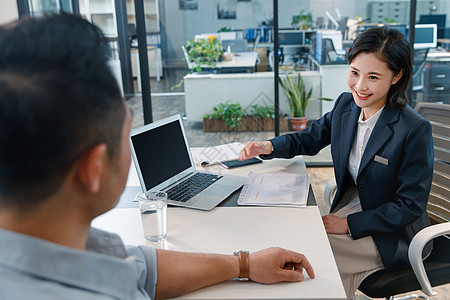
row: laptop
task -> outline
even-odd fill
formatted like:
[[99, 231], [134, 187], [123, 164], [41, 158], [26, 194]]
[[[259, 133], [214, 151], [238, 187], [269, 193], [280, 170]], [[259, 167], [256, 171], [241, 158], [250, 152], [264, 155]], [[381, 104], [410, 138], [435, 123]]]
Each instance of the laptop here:
[[130, 141], [132, 156], [141, 186], [143, 191], [165, 191], [168, 195], [168, 203], [173, 205], [204, 210], [210, 210], [216, 206], [244, 184], [246, 179], [245, 177], [198, 172], [194, 163], [180, 115], [175, 115], [164, 119], [132, 130], [130, 136]]

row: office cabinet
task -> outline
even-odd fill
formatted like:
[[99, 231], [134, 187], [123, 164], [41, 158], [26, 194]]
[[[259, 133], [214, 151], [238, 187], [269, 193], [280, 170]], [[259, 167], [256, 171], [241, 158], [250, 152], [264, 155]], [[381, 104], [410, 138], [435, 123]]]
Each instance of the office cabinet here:
[[385, 18], [392, 19], [401, 24], [407, 24], [409, 19], [409, 1], [375, 1], [368, 3], [368, 16], [371, 23], [386, 23]]
[[[392, 1], [380, 0], [378, 1], [372, 1], [367, 4], [368, 8], [368, 23], [386, 23], [386, 19], [394, 19], [396, 23], [403, 24], [409, 24], [410, 12], [410, 0], [402, 0]], [[417, 18], [421, 15], [425, 14], [429, 14], [430, 8], [436, 5], [436, 0], [418, 0], [416, 7], [416, 14]]]
[[[144, 0], [144, 10], [145, 14], [146, 32], [149, 33], [155, 33], [160, 31], [159, 22], [159, 13], [158, 0]], [[128, 24], [136, 24], [136, 20], [134, 2], [133, 0], [127, 0], [126, 3], [127, 14]]]
[[[109, 37], [117, 37], [116, 15], [114, 0], [80, 0], [80, 12], [82, 16], [96, 25]], [[159, 33], [159, 15], [158, 0], [144, 0], [144, 9], [146, 24], [146, 33]], [[136, 24], [134, 0], [126, 0], [127, 18], [129, 24]]]
[[81, 15], [89, 21], [98, 26], [103, 32], [106, 36], [112, 38], [117, 37], [117, 29], [116, 22], [115, 7], [114, 0], [80, 0], [80, 11]]
[[450, 104], [450, 62], [430, 62], [426, 64], [424, 71], [424, 91], [423, 102], [435, 102], [447, 104]]
[[[115, 4], [115, 0], [80, 0], [80, 11], [81, 15], [99, 27], [108, 38], [113, 41], [117, 38], [118, 33], [117, 29]], [[159, 13], [158, 0], [144, 0], [144, 9], [146, 25], [147, 38], [147, 42], [151, 49], [149, 52], [149, 62], [150, 76], [159, 78], [162, 73], [162, 63], [159, 36]], [[129, 26], [128, 31], [132, 34], [135, 29], [136, 23], [135, 9], [134, 0], [126, 0], [127, 19]], [[136, 56], [136, 50], [132, 49], [131, 56], [133, 65], [135, 66]], [[132, 69], [136, 78], [136, 66]], [[113, 51], [117, 51], [117, 45], [112, 47]], [[113, 57], [118, 57], [117, 53], [113, 53]]]

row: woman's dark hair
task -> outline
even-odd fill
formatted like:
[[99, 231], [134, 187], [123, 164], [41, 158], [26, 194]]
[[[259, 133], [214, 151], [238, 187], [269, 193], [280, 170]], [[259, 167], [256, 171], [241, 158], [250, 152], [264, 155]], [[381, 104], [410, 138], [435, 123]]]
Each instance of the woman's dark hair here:
[[412, 55], [410, 45], [405, 36], [397, 30], [383, 26], [369, 29], [358, 36], [350, 49], [348, 55], [348, 60], [350, 64], [356, 56], [361, 53], [374, 53], [382, 61], [386, 63], [395, 76], [399, 74], [403, 69], [403, 74], [399, 81], [390, 87], [387, 97], [387, 105], [393, 107], [404, 106], [408, 102], [405, 94], [412, 72]]
[[45, 16], [40, 18], [25, 18], [14, 23], [0, 27], [0, 203], [20, 207], [32, 207], [58, 190], [74, 162], [87, 151], [97, 144], [104, 143], [108, 146], [108, 152], [113, 161], [120, 150], [120, 143], [125, 114], [125, 107], [118, 84], [108, 65], [108, 49], [106, 40], [99, 29], [85, 20], [72, 15], [61, 14]]

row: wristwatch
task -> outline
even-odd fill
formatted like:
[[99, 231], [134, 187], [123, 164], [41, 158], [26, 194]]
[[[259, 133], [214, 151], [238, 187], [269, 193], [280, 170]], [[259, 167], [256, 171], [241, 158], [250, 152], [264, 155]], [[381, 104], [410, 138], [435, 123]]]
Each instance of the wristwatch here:
[[249, 280], [249, 255], [250, 255], [249, 251], [242, 250], [238, 250], [234, 252], [234, 255], [238, 256], [239, 260], [239, 280], [243, 281], [248, 280]]

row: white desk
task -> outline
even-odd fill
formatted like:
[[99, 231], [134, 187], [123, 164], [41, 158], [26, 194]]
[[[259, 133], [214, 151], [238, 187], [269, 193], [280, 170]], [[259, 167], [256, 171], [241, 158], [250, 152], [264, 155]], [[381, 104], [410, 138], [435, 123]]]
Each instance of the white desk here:
[[[238, 71], [250, 73], [254, 72], [258, 56], [257, 52], [240, 52], [236, 53], [232, 60], [228, 61], [223, 61], [217, 62], [214, 68], [208, 65], [201, 65], [203, 70], [214, 70], [220, 73], [223, 69], [223, 72], [229, 72], [230, 69], [234, 69], [236, 72]], [[190, 67], [194, 67], [196, 66], [193, 62]]]
[[[205, 252], [230, 254], [239, 249], [245, 249], [251, 252], [268, 247], [278, 246], [304, 253], [314, 267], [316, 278], [312, 281], [306, 274], [306, 279], [300, 283], [279, 283], [271, 285], [263, 285], [251, 282], [230, 281], [196, 291], [182, 297], [181, 299], [339, 299], [345, 299], [345, 295], [323, 225], [319, 211], [315, 205], [304, 208], [244, 207], [218, 207], [208, 212], [183, 208], [168, 208], [168, 237], [164, 243], [150, 243], [144, 239], [140, 216], [137, 208], [116, 208], [93, 221], [93, 226], [118, 233], [126, 244], [146, 244], [165, 249], [193, 252]], [[291, 160], [278, 160], [266, 161], [262, 164], [227, 170], [217, 167], [223, 173], [239, 174], [246, 175], [249, 171], [273, 173], [282, 172], [307, 172], [302, 157]], [[136, 185], [136, 180], [131, 170], [128, 185]]]
[[[257, 72], [255, 73], [211, 74], [203, 74], [195, 73], [184, 76], [185, 102], [186, 116], [189, 121], [195, 121], [199, 122], [203, 121], [204, 114], [211, 114], [215, 105], [222, 103], [229, 99], [240, 104], [244, 111], [248, 111], [251, 105], [257, 104], [264, 106], [269, 106], [273, 105], [274, 90], [274, 72]], [[321, 76], [319, 72], [315, 71], [303, 71], [301, 72], [306, 88], [313, 88], [312, 98], [321, 97]], [[309, 102], [306, 112], [309, 118], [320, 118], [320, 103], [328, 101], [313, 100]], [[290, 114], [289, 106], [285, 95], [281, 87], [279, 88], [280, 113], [286, 114]], [[286, 74], [280, 74], [280, 78], [285, 78]]]
[[235, 53], [234, 58], [230, 61], [221, 61], [216, 64], [216, 68], [220, 69], [221, 68], [255, 68], [258, 56], [257, 52], [238, 52], [240, 53]]

